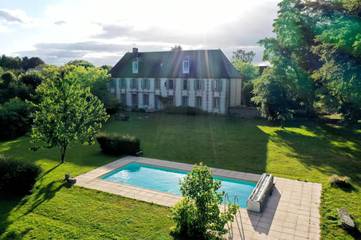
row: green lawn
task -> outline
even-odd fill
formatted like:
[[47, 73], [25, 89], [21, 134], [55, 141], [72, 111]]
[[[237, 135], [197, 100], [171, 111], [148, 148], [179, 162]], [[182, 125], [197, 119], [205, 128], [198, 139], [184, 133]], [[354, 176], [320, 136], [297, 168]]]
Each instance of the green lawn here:
[[[337, 207], [347, 207], [356, 218], [357, 222], [361, 225], [361, 159], [361, 132], [330, 125], [319, 125], [311, 123], [293, 123], [283, 129], [261, 120], [244, 120], [202, 116], [193, 117], [177, 115], [149, 114], [147, 118], [143, 115], [133, 114], [129, 122], [112, 121], [105, 127], [105, 131], [131, 134], [140, 137], [145, 156], [149, 157], [190, 163], [203, 162], [210, 166], [228, 169], [260, 173], [268, 171], [278, 176], [322, 183], [324, 188], [321, 211], [323, 239], [353, 239], [337, 226], [336, 211]], [[37, 183], [34, 193], [26, 198], [17, 200], [0, 200], [0, 239], [48, 239], [52, 238], [61, 239], [172, 239], [168, 232], [173, 223], [169, 217], [169, 210], [166, 208], [77, 187], [68, 189], [62, 186], [61, 181], [65, 173], [77, 175], [116, 159], [100, 154], [98, 145], [88, 146], [73, 146], [65, 164], [57, 166], [57, 150], [45, 150], [34, 152], [29, 151], [29, 138], [24, 137], [13, 141], [0, 143], [0, 153], [7, 154], [19, 159], [36, 162], [44, 169], [43, 175]], [[346, 175], [352, 178], [354, 190], [346, 191], [329, 187], [327, 178], [333, 174]]]

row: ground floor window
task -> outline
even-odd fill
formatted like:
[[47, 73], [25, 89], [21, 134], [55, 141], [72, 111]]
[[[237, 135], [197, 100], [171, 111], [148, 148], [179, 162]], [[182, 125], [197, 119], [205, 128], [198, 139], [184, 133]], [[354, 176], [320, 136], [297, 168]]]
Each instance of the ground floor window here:
[[219, 109], [220, 107], [220, 98], [218, 97], [214, 97], [213, 100], [213, 108], [215, 109]]
[[136, 94], [132, 94], [132, 106], [137, 107], [138, 105], [138, 95]]
[[182, 106], [188, 106], [188, 96], [182, 96]]
[[153, 99], [155, 99], [155, 109], [159, 110], [160, 108], [160, 100], [159, 96], [157, 96]]
[[147, 94], [143, 94], [143, 104], [144, 106], [148, 106], [149, 104], [149, 95]]
[[196, 107], [198, 108], [202, 108], [202, 97], [198, 96], [196, 98]]
[[121, 94], [121, 99], [120, 100], [121, 104], [125, 106], [126, 104], [126, 94]]

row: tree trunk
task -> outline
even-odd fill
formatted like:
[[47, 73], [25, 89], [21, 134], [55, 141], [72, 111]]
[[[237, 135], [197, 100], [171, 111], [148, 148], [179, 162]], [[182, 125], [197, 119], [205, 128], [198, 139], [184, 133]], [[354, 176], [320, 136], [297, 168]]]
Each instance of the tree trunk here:
[[67, 145], [63, 145], [65, 146], [61, 146], [60, 150], [61, 158], [61, 163], [64, 163], [65, 161], [65, 156], [67, 148]]

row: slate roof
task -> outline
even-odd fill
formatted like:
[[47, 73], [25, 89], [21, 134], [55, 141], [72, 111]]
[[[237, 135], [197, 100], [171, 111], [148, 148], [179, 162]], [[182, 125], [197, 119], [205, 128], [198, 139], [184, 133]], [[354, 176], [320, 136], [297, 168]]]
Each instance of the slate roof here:
[[[139, 52], [135, 53], [131, 52], [126, 53], [114, 67], [110, 71], [112, 77], [122, 78], [123, 77], [133, 77], [168, 78], [241, 78], [239, 73], [233, 66], [221, 50], [217, 49], [218, 50], [189, 50], [153, 52]], [[183, 60], [188, 58], [190, 61], [190, 74], [182, 74], [182, 64]], [[138, 74], [132, 74], [132, 62], [138, 57], [139, 65], [139, 70]]]

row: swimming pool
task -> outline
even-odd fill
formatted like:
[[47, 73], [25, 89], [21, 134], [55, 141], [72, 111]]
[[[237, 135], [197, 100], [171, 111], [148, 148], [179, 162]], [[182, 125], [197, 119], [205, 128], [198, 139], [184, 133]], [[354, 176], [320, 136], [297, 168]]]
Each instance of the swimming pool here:
[[[134, 186], [143, 188], [177, 195], [181, 195], [179, 181], [189, 172], [181, 170], [177, 170], [163, 167], [154, 166], [133, 162], [112, 171], [102, 176], [101, 179], [116, 183], [128, 184]], [[247, 200], [253, 189], [256, 185], [256, 183], [252, 182], [216, 176], [213, 178], [221, 181], [221, 186], [220, 191], [226, 192], [232, 202], [236, 195], [238, 199], [238, 205], [245, 209]]]

